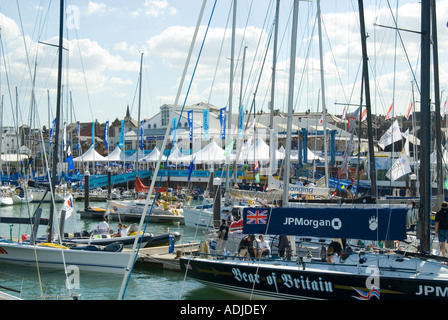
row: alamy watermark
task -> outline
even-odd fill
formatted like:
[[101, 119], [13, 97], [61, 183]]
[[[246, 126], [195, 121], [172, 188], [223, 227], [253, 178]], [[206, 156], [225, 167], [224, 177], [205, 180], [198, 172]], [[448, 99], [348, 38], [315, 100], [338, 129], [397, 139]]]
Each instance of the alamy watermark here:
[[69, 30], [80, 29], [80, 10], [78, 6], [73, 5], [69, 5], [66, 9], [66, 26]]

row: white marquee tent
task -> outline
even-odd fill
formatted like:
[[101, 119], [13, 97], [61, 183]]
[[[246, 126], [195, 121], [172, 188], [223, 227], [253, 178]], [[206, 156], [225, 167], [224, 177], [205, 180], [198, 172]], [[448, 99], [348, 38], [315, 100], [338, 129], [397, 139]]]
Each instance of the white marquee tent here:
[[74, 162], [106, 162], [107, 160], [107, 158], [102, 156], [93, 148], [89, 148], [85, 153], [80, 156], [73, 159]]

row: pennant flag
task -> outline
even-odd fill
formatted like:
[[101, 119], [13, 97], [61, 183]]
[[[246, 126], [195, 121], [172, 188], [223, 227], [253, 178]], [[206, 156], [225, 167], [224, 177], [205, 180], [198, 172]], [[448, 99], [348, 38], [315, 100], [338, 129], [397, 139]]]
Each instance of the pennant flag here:
[[76, 169], [74, 167], [73, 158], [71, 154], [70, 146], [68, 146], [67, 151], [67, 156], [66, 161], [68, 164], [68, 170], [72, 170]]
[[409, 129], [407, 129], [404, 135], [405, 139], [406, 139], [405, 142], [403, 149], [402, 148], [401, 154], [406, 153], [407, 157], [408, 156], [410, 155], [409, 146]]
[[259, 169], [258, 162], [256, 159], [254, 166], [255, 182], [258, 183], [260, 182], [259, 175]]
[[124, 136], [125, 124], [124, 120], [121, 120], [121, 130], [120, 137], [118, 145], [119, 148], [123, 148], [124, 146]]
[[344, 121], [346, 117], [346, 106], [344, 106], [343, 111], [341, 118], [342, 121]]
[[80, 123], [81, 122], [77, 121], [77, 133], [78, 139], [77, 143], [76, 150], [79, 150], [80, 148]]
[[361, 122], [365, 121], [367, 118], [367, 108], [365, 108], [362, 113], [361, 120]]
[[392, 118], [393, 108], [393, 103], [392, 103], [386, 115], [385, 120]]
[[408, 158], [406, 154], [407, 153], [403, 153], [394, 163], [391, 168], [386, 174], [386, 178], [387, 176], [392, 182], [398, 179], [406, 174], [411, 172], [411, 170]]
[[235, 139], [231, 139], [233, 140], [225, 147], [225, 151], [224, 154], [226, 158], [229, 158], [231, 153], [233, 149], [233, 146], [235, 142]]
[[173, 148], [175, 148], [177, 144], [177, 122], [176, 118], [173, 118], [172, 122], [173, 121], [172, 125], [173, 129], [172, 131], [173, 135]]
[[193, 171], [195, 167], [195, 157], [190, 164], [188, 168], [188, 182], [190, 182], [191, 176]]
[[242, 104], [240, 108], [239, 119], [239, 131], [238, 136], [240, 139], [243, 138], [244, 134], [243, 126], [244, 118], [243, 110], [243, 106]]
[[109, 146], [108, 144], [109, 128], [109, 121], [106, 121], [105, 125], [104, 134], [105, 147], [108, 151]]
[[187, 112], [188, 118], [189, 132], [189, 136], [191, 142], [193, 139], [193, 110], [191, 110]]
[[92, 134], [92, 143], [91, 148], [94, 148], [95, 140], [95, 124], [96, 123], [92, 122], [92, 130], [91, 128]]
[[447, 100], [445, 100], [445, 102], [443, 106], [440, 111], [441, 113], [441, 118], [444, 119], [445, 117], [445, 116], [447, 109], [446, 110], [447, 104]]
[[63, 150], [65, 153], [67, 146], [67, 141], [66, 128], [66, 124], [64, 121], [63, 130]]
[[255, 122], [255, 118], [254, 118], [247, 129], [245, 133], [247, 134], [245, 135], [249, 135], [252, 134], [253, 128], [254, 130]]
[[52, 143], [53, 137], [55, 129], [56, 120], [55, 118], [52, 122], [52, 126], [50, 130], [50, 139], [49, 144], [51, 147]]
[[135, 191], [140, 192], [148, 193], [150, 188], [149, 187], [144, 185], [138, 177], [136, 177], [135, 182]]
[[395, 120], [395, 121], [392, 125], [380, 139], [378, 142], [378, 146], [379, 146], [383, 149], [387, 146], [393, 143], [402, 139], [402, 138], [398, 122], [398, 120]]
[[65, 198], [59, 214], [60, 219], [62, 215], [62, 211], [65, 211], [65, 220], [66, 220], [70, 217], [74, 210], [73, 209], [73, 198], [71, 194]]
[[204, 136], [204, 140], [207, 141], [209, 140], [209, 111], [208, 109], [204, 109], [203, 112], [203, 124]]
[[348, 131], [351, 133], [353, 133], [356, 127], [356, 123], [358, 119], [359, 121], [359, 114], [360, 108], [357, 108], [353, 113], [349, 115], [348, 120]]
[[409, 120], [409, 118], [413, 110], [413, 104], [412, 101], [406, 115], [406, 119]]
[[225, 129], [226, 123], [226, 107], [220, 109], [220, 116], [221, 134], [221, 139], [224, 140], [226, 139], [226, 127]]

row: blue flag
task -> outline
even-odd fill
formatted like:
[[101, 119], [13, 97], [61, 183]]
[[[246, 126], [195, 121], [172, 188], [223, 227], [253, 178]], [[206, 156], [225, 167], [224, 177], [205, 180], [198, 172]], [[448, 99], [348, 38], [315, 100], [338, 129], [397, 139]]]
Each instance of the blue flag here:
[[79, 150], [80, 148], [80, 123], [78, 120], [77, 125], [77, 132], [78, 140], [76, 148], [76, 150]]
[[52, 122], [52, 126], [50, 130], [50, 140], [49, 144], [51, 147], [52, 142], [55, 129], [56, 120], [55, 118]]
[[107, 149], [109, 148], [108, 144], [109, 128], [109, 121], [106, 121], [105, 126], [104, 134], [105, 148]]
[[124, 132], [125, 128], [124, 124], [124, 120], [121, 120], [121, 130], [119, 142], [118, 146], [119, 148], [123, 148], [124, 144]]
[[243, 104], [240, 108], [239, 121], [239, 132], [238, 136], [239, 138], [243, 138], [244, 134], [243, 125], [244, 120], [243, 122], [244, 117], [243, 110]]
[[71, 146], [68, 146], [67, 151], [67, 156], [66, 161], [68, 164], [68, 170], [72, 170], [76, 169], [74, 167], [73, 158], [71, 154], [70, 147]]
[[176, 118], [173, 118], [173, 148], [175, 148], [177, 144], [177, 123]]
[[204, 140], [207, 141], [209, 140], [209, 111], [208, 109], [204, 109], [203, 112], [203, 122], [204, 136]]
[[144, 149], [143, 130], [143, 125], [144, 121], [142, 120], [141, 119], [140, 132], [140, 149], [142, 150]]
[[226, 107], [220, 109], [220, 116], [221, 134], [221, 139], [224, 140], [226, 139], [226, 127], [225, 129], [226, 123]]
[[188, 111], [188, 118], [189, 132], [190, 130], [189, 135], [190, 141], [194, 140], [193, 139], [193, 110], [189, 110], [191, 111]]
[[195, 167], [194, 163], [195, 161], [195, 157], [190, 164], [188, 168], [188, 182], [190, 182], [191, 176], [193, 171]]
[[94, 148], [95, 140], [95, 122], [92, 122], [92, 143], [91, 148]]

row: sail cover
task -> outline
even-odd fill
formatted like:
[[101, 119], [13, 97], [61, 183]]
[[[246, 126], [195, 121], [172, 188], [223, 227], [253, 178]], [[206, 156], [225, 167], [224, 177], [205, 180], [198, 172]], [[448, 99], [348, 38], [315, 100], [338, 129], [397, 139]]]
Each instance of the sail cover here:
[[408, 209], [404, 206], [396, 207], [392, 208], [387, 206], [366, 208], [356, 207], [340, 206], [336, 207], [287, 207], [271, 208], [267, 207], [263, 208], [245, 208], [243, 212], [243, 233], [252, 234], [290, 235], [316, 237], [335, 238], [344, 238], [370, 240], [401, 240], [406, 239], [406, 214]]

